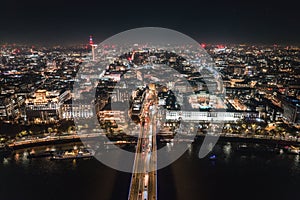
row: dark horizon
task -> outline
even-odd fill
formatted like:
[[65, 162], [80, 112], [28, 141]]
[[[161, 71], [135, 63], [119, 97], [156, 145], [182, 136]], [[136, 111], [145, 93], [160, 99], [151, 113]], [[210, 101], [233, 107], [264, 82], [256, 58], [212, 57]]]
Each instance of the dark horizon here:
[[0, 21], [0, 43], [15, 43], [45, 45], [61, 45], [84, 44], [88, 39], [88, 35], [94, 35], [96, 43], [100, 43], [107, 38], [125, 30], [141, 27], [160, 27], [172, 29], [183, 33], [193, 38], [199, 42], [210, 43], [221, 43], [225, 44], [232, 43], [265, 44], [300, 45], [300, 28], [298, 25], [300, 18], [298, 14], [298, 8], [295, 1], [288, 0], [283, 4], [267, 0], [248, 3], [233, 0], [229, 1], [198, 2], [198, 3], [185, 1], [181, 2], [170, 1], [168, 2], [150, 1], [144, 2], [139, 1], [121, 2], [104, 2], [93, 0], [83, 2], [78, 0], [61, 2], [57, 0], [41, 2], [36, 0], [22, 1], [15, 0], [1, 2], [2, 11], [0, 15], [3, 20]]

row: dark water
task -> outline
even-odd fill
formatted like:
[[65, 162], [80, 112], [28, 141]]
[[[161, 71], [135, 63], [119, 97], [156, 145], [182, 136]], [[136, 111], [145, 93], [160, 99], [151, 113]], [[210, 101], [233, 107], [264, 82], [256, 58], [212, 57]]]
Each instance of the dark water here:
[[[198, 151], [201, 144], [195, 144], [179, 159], [171, 165], [158, 171], [158, 195], [159, 199], [207, 200], [222, 199], [274, 199], [278, 200], [299, 199], [300, 193], [300, 157], [295, 155], [263, 153], [247, 154], [242, 154], [234, 151], [236, 143], [225, 143], [220, 143], [213, 149], [213, 153], [217, 155], [217, 159], [213, 162], [207, 158], [203, 159], [198, 159]], [[37, 159], [27, 160], [20, 151], [19, 157], [15, 156], [9, 159], [0, 158], [0, 200], [90, 200], [100, 200], [113, 199], [118, 200], [127, 199], [129, 185], [130, 183], [131, 174], [116, 171], [105, 166], [93, 159], [89, 160], [67, 161], [52, 161], [45, 159]]]
[[203, 159], [198, 159], [198, 153], [200, 145], [195, 145], [180, 158], [170, 166], [163, 169], [158, 172], [159, 192], [160, 199], [185, 199], [194, 200], [203, 199], [207, 200], [228, 199], [232, 200], [249, 199], [253, 199], [258, 200], [262, 199], [267, 200], [271, 199], [276, 200], [299, 199], [300, 179], [300, 160], [299, 155], [293, 155], [270, 153], [241, 153], [236, 151], [237, 143], [225, 143], [220, 143], [214, 148], [212, 153], [217, 155], [217, 159], [213, 161], [207, 158]]
[[81, 160], [74, 161], [70, 160], [58, 161], [51, 161], [45, 158], [33, 159], [28, 159], [20, 153], [19, 159], [15, 156], [9, 160], [5, 159], [0, 162], [0, 200], [85, 200], [127, 199], [128, 191], [131, 175], [128, 173], [122, 173], [105, 166], [95, 159]]

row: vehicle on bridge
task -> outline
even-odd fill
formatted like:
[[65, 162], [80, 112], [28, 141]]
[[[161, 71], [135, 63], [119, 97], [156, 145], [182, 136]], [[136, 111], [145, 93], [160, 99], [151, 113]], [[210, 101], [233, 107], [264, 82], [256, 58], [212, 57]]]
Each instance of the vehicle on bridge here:
[[143, 200], [148, 200], [148, 191], [146, 189], [143, 193]]
[[149, 174], [147, 173], [144, 177], [144, 186], [146, 190], [148, 185], [149, 179]]

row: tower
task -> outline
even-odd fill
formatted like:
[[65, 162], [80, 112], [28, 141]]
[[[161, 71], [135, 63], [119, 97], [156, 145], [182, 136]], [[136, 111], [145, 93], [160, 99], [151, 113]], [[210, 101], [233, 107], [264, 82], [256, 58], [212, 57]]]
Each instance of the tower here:
[[95, 61], [95, 49], [98, 47], [96, 46], [98, 45], [94, 44], [92, 36], [90, 36], [89, 43], [90, 47], [91, 45], [92, 51], [92, 61]]

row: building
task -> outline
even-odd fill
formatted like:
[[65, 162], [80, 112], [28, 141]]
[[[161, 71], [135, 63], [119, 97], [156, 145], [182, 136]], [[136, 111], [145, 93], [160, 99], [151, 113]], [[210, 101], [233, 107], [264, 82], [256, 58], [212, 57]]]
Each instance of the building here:
[[258, 117], [258, 113], [256, 112], [208, 112], [178, 111], [167, 111], [166, 114], [166, 120], [181, 120], [185, 121], [204, 122], [235, 122], [239, 120], [247, 118], [251, 118], [253, 119]]
[[25, 109], [26, 117], [25, 121], [36, 123], [45, 123], [56, 122], [59, 118], [61, 109], [60, 109], [64, 102], [70, 98], [71, 98], [71, 95], [69, 90], [63, 91], [57, 91], [37, 90], [33, 95], [27, 98], [25, 102], [26, 106]]
[[13, 95], [8, 95], [0, 96], [0, 119], [5, 120], [13, 119], [21, 115], [21, 108], [25, 100], [24, 96], [19, 96], [15, 94], [11, 94]]
[[299, 124], [300, 122], [300, 100], [292, 97], [287, 97], [282, 101], [283, 115], [284, 118], [291, 123], [295, 124]]
[[61, 119], [65, 119], [70, 120], [75, 118], [78, 119], [85, 119], [92, 118], [94, 115], [94, 107], [90, 105], [83, 105], [75, 104], [77, 105], [68, 104], [64, 104], [61, 109], [60, 116]]

